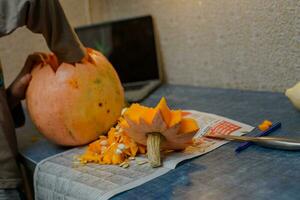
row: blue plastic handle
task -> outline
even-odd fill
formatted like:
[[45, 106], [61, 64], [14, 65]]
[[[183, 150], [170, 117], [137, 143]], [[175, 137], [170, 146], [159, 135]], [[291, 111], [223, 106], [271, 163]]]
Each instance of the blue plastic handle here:
[[[270, 128], [265, 131], [258, 133], [260, 134], [255, 135], [255, 137], [267, 136], [268, 135], [272, 132], [276, 130], [281, 127], [281, 123], [280, 122], [276, 122], [278, 123], [273, 124]], [[238, 153], [247, 148], [253, 144], [252, 142], [244, 142], [238, 146], [238, 147], [234, 150]]]

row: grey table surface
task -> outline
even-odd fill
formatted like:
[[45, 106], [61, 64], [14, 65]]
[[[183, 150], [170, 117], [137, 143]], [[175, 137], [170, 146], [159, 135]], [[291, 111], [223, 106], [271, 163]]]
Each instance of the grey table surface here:
[[[222, 199], [226, 200], [237, 199], [264, 199], [287, 200], [300, 199], [300, 152], [275, 150], [265, 148], [254, 145], [236, 155], [234, 151], [238, 144], [231, 142], [203, 156], [183, 162], [175, 169], [164, 175], [131, 190], [121, 193], [111, 199], [192, 199], [207, 200]], [[143, 104], [151, 106], [156, 105], [161, 97], [165, 96], [171, 108], [192, 109], [221, 115], [256, 127], [263, 120], [268, 119], [274, 122], [280, 121], [283, 127], [271, 134], [273, 136], [300, 137], [300, 112], [295, 109], [286, 97], [282, 93], [260, 92], [256, 92], [225, 89], [217, 89], [186, 86], [163, 85], [142, 102]], [[66, 149], [52, 144], [45, 139], [41, 139], [22, 150], [22, 154], [25, 159], [27, 167], [32, 170], [38, 162], [48, 157], [66, 150]], [[29, 130], [27, 126], [27, 132], [36, 130]], [[255, 134], [258, 130], [252, 132], [251, 134]], [[19, 132], [25, 131], [21, 129]]]

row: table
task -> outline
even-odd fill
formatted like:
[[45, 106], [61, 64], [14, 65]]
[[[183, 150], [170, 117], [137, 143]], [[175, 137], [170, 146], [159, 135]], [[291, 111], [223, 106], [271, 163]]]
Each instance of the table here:
[[[162, 176], [133, 189], [117, 195], [113, 199], [145, 199], [221, 199], [225, 200], [240, 199], [271, 199], [276, 200], [289, 199], [300, 199], [300, 152], [285, 151], [268, 149], [254, 145], [238, 154], [233, 151], [238, 143], [231, 142], [203, 156], [181, 163], [177, 168]], [[163, 85], [142, 102], [143, 104], [151, 106], [156, 105], [161, 97], [165, 96], [171, 108], [193, 109], [220, 115], [255, 126], [266, 119], [270, 120], [274, 122], [278, 121], [282, 122], [282, 128], [273, 133], [272, 136], [300, 137], [300, 112], [295, 109], [287, 98], [281, 93], [243, 91], [239, 90], [206, 88], [187, 86], [167, 85]], [[67, 150], [67, 148], [58, 147], [50, 143], [45, 139], [41, 139], [22, 150], [22, 155], [28, 168], [33, 171], [36, 164], [43, 159], [61, 152]], [[27, 126], [27, 131], [34, 131], [31, 126]]]

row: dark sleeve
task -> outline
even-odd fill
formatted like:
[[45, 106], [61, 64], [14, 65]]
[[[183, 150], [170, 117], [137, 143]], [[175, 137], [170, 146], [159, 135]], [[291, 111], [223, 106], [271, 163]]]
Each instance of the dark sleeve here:
[[[10, 111], [14, 122], [15, 128], [17, 128], [23, 126], [25, 123], [25, 117], [21, 102], [19, 102], [19, 104], [12, 109], [10, 107]], [[7, 90], [4, 90], [4, 78], [3, 76], [1, 62], [0, 63], [0, 95], [4, 94], [1, 92], [4, 91], [5, 91], [5, 98], [6, 100], [7, 101], [9, 93], [8, 95]], [[2, 99], [4, 96], [0, 96], [0, 100], [1, 102], [1, 97]], [[0, 111], [1, 109], [1, 104], [0, 106]]]
[[11, 110], [11, 112], [13, 119], [15, 127], [16, 128], [23, 126], [25, 123], [25, 117], [21, 102]]
[[58, 0], [0, 0], [0, 36], [2, 36], [10, 33], [20, 26], [25, 26], [33, 32], [43, 34], [48, 46], [56, 55], [60, 61], [72, 63], [80, 61], [85, 55], [85, 50], [74, 31], [70, 25]]

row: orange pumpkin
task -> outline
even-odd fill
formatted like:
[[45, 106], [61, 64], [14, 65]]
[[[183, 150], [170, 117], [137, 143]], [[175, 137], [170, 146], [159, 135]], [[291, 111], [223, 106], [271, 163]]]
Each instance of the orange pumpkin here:
[[81, 145], [86, 144], [96, 139], [102, 134], [107, 132], [117, 121], [120, 116], [124, 103], [124, 93], [118, 76], [113, 67], [101, 53], [91, 49], [87, 49], [88, 55], [81, 62], [73, 64], [62, 63], [58, 67], [55, 56], [51, 55], [48, 60], [35, 66], [32, 72], [32, 79], [27, 90], [26, 98], [28, 110], [32, 120], [40, 132], [47, 138], [56, 144], [70, 146]]

